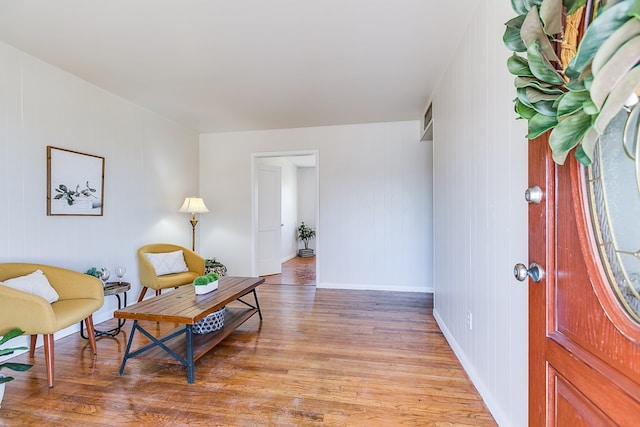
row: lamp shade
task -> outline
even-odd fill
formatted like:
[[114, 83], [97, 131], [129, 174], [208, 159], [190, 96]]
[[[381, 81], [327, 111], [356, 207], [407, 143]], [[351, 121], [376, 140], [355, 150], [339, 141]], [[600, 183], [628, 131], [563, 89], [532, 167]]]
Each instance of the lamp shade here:
[[180, 213], [189, 213], [193, 214], [200, 213], [205, 213], [209, 212], [208, 208], [205, 206], [203, 199], [198, 197], [193, 196], [191, 197], [187, 197], [184, 201], [182, 206], [179, 210]]

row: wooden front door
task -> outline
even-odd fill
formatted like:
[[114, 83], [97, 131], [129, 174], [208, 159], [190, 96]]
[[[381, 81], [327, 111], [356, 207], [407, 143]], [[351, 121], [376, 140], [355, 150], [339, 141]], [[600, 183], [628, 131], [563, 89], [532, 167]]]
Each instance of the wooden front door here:
[[583, 168], [570, 156], [562, 167], [554, 164], [547, 146], [547, 134], [529, 142], [529, 187], [540, 186], [543, 196], [539, 204], [531, 203], [529, 207], [529, 258], [546, 270], [540, 282], [529, 281], [530, 351], [529, 417], [531, 426], [562, 426], [607, 425], [640, 426], [640, 327], [626, 315], [613, 293], [603, 268], [593, 236], [591, 219], [585, 208], [584, 179]]

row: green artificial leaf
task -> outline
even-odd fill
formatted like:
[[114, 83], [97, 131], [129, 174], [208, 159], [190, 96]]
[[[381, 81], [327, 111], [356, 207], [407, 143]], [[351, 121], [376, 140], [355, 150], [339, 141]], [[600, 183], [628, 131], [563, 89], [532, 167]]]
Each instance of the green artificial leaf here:
[[545, 33], [551, 36], [562, 32], [562, 15], [563, 7], [562, 0], [543, 0], [540, 9], [540, 17], [544, 24], [544, 29]]
[[[593, 80], [593, 74], [592, 74], [589, 72], [583, 76], [583, 82], [585, 89], [590, 90]], [[587, 66], [587, 70], [589, 67], [590, 66]]]
[[526, 15], [521, 15], [512, 19], [505, 24], [506, 26], [505, 32], [503, 36], [503, 42], [506, 47], [510, 50], [516, 52], [526, 52], [526, 47], [521, 37], [520, 33], [520, 29]]
[[538, 12], [538, 8], [534, 6], [525, 17], [520, 31], [520, 35], [526, 47], [530, 49], [532, 44], [537, 40], [538, 42], [539, 50], [548, 61], [560, 62], [555, 52], [555, 51], [543, 29]]
[[591, 98], [597, 107], [601, 108], [607, 97], [620, 80], [640, 61], [640, 34], [623, 44], [598, 72], [598, 74], [594, 73], [593, 81], [590, 88]]
[[535, 114], [539, 114], [534, 109], [525, 105], [518, 100], [516, 100], [514, 108], [516, 113], [522, 118], [528, 120], [530, 120]]
[[536, 111], [541, 114], [549, 116], [556, 116], [557, 111], [554, 105], [555, 100], [540, 100], [536, 102], [532, 102], [527, 95], [527, 88], [517, 88], [516, 91], [517, 99], [524, 105], [535, 110]]
[[518, 76], [514, 80], [514, 84], [516, 88], [521, 88], [532, 87], [537, 89], [545, 93], [556, 94], [563, 94], [564, 92], [557, 86], [552, 85], [548, 83], [543, 82], [534, 77]]
[[538, 113], [529, 120], [528, 123], [529, 132], [527, 135], [527, 139], [533, 139], [537, 137], [557, 125], [557, 120], [555, 116], [549, 116]]
[[583, 108], [583, 105], [585, 101], [589, 100], [589, 92], [585, 90], [578, 92], [568, 92], [563, 95], [558, 104], [557, 109], [557, 115], [559, 119], [563, 119], [566, 116], [570, 115], [579, 110]]
[[569, 16], [576, 12], [576, 11], [586, 3], [586, 0], [563, 0], [563, 5], [565, 6], [566, 10], [566, 15]]
[[587, 64], [592, 60], [596, 52], [603, 43], [606, 40], [624, 23], [629, 19], [628, 13], [634, 0], [625, 0], [604, 9], [593, 21], [588, 27], [579, 45], [576, 56], [572, 59], [564, 73], [572, 79], [579, 78]]
[[503, 42], [505, 46], [510, 50], [516, 52], [526, 52], [526, 47], [520, 35], [520, 30], [512, 28], [506, 28], [503, 37]]
[[586, 154], [582, 145], [581, 143], [576, 149], [574, 153], [575, 158], [581, 163], [585, 166], [587, 166], [591, 165], [592, 161], [592, 159]]
[[557, 117], [557, 108], [555, 105], [555, 100], [543, 100], [533, 103], [532, 102], [532, 106], [538, 113], [549, 116]]
[[0, 345], [1, 345], [13, 338], [20, 336], [25, 332], [18, 328], [14, 328], [7, 332], [0, 340]]
[[517, 16], [511, 19], [504, 24], [508, 28], [513, 28], [518, 30], [519, 31], [526, 16], [526, 13]]
[[636, 0], [633, 4], [630, 10], [629, 11], [629, 16], [636, 17], [634, 18], [640, 19], [640, 2]]
[[511, 0], [512, 9], [519, 15], [525, 14], [529, 11], [528, 6], [526, 0]]
[[599, 109], [593, 102], [590, 98], [584, 102], [582, 107], [585, 113], [592, 116], [599, 114]]
[[570, 91], [581, 91], [586, 89], [585, 85], [583, 80], [579, 80], [575, 79], [577, 80], [572, 80], [568, 83], [564, 87]]
[[4, 377], [0, 377], [0, 384], [3, 384], [14, 380], [15, 378], [11, 376], [2, 376]]
[[595, 128], [591, 127], [586, 133], [576, 151], [575, 155], [579, 162], [586, 166], [588, 166], [592, 163], [595, 146], [598, 140], [598, 135]]
[[0, 368], [5, 368], [10, 369], [14, 371], [25, 371], [31, 368], [33, 366], [29, 364], [17, 363], [7, 362], [5, 363], [0, 363]]
[[507, 67], [509, 72], [514, 75], [519, 76], [534, 76], [530, 69], [528, 63], [527, 59], [521, 57], [514, 53], [513, 55], [508, 58], [507, 63]]
[[528, 11], [529, 10], [534, 6], [538, 7], [541, 5], [542, 1], [543, 0], [525, 0], [525, 3]]
[[587, 131], [592, 125], [591, 117], [580, 110], [578, 111], [558, 122], [556, 126], [551, 132], [549, 139], [549, 144], [553, 153], [554, 161], [560, 164], [563, 164], [567, 154], [570, 150], [577, 146], [580, 141]]
[[601, 46], [595, 54], [592, 63], [592, 73], [596, 76], [605, 64], [616, 52], [623, 45], [636, 36], [640, 35], [640, 19], [629, 19], [607, 39], [603, 42]]
[[602, 134], [611, 120], [620, 110], [623, 106], [625, 102], [629, 97], [640, 85], [640, 64], [626, 74], [611, 91], [600, 111], [600, 112], [595, 121], [595, 127], [599, 134]]
[[526, 96], [526, 88], [518, 88], [517, 90], [516, 88], [516, 93], [518, 101], [527, 106], [531, 108], [533, 108], [533, 104], [530, 102]]
[[527, 52], [528, 64], [530, 69], [534, 76], [545, 82], [560, 85], [564, 83], [563, 79], [546, 58], [541, 54], [538, 40], [534, 40], [528, 47]]
[[525, 93], [529, 101], [534, 104], [540, 101], [554, 101], [563, 94], [561, 93], [547, 93], [543, 91], [537, 89], [533, 87], [525, 87]]

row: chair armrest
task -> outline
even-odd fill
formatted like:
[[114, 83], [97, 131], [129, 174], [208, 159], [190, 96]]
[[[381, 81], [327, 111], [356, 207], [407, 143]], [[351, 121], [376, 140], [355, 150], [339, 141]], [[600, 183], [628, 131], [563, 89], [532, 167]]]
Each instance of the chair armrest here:
[[56, 331], [55, 324], [55, 316], [51, 305], [43, 298], [15, 289], [0, 285], [0, 335], [2, 335], [12, 328], [17, 327], [25, 331], [26, 334], [34, 334], [53, 333]]
[[205, 261], [203, 257], [196, 253], [192, 251], [187, 249], [183, 249], [184, 256], [187, 267], [189, 271], [197, 273], [199, 277], [200, 276], [204, 275], [205, 267]]
[[144, 252], [139, 250], [137, 254], [138, 258], [139, 274], [139, 278], [141, 285], [154, 289], [158, 289], [158, 279], [154, 268], [150, 261], [144, 256]]
[[40, 266], [52, 287], [54, 287], [59, 295], [61, 300], [78, 299], [92, 299], [104, 301], [104, 289], [101, 281], [95, 277], [75, 271], [53, 266]]

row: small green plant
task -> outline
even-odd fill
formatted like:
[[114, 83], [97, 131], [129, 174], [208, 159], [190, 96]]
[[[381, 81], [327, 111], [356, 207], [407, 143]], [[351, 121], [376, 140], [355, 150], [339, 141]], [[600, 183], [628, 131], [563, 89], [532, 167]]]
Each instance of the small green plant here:
[[211, 272], [207, 274], [196, 278], [193, 283], [194, 286], [204, 286], [208, 284], [216, 281], [220, 278], [218, 274], [214, 272]]
[[208, 276], [199, 276], [193, 281], [194, 286], [204, 286], [211, 282], [212, 281], [210, 277]]
[[91, 268], [85, 272], [85, 274], [93, 276], [99, 279], [101, 278], [101, 272], [95, 267], [93, 267]]
[[303, 222], [300, 225], [297, 230], [298, 232], [298, 239], [303, 241], [304, 243], [305, 249], [308, 249], [308, 244], [310, 239], [314, 238], [316, 234], [315, 230], [314, 230], [308, 226]]
[[[30, 364], [17, 363], [9, 362], [0, 363], [0, 371], [4, 368], [10, 369], [16, 371], [25, 371], [31, 368], [33, 366]], [[14, 328], [5, 334], [0, 341], [0, 345], [1, 345], [10, 340], [23, 334], [25, 332], [18, 328]], [[26, 350], [28, 347], [15, 347], [13, 348], [8, 348], [0, 349], [0, 356], [4, 356], [9, 355], [18, 350]], [[14, 377], [8, 376], [0, 377], [0, 384], [12, 381], [14, 380]]]

